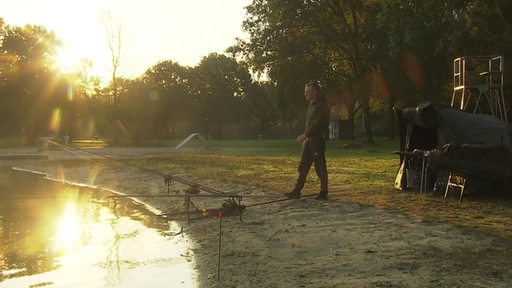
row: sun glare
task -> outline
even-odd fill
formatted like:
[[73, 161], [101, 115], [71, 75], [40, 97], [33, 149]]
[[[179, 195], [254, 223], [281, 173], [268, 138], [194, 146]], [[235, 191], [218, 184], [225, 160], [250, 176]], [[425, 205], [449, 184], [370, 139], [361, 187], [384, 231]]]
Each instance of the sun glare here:
[[74, 203], [68, 203], [64, 212], [59, 222], [59, 228], [57, 237], [60, 248], [68, 251], [72, 249], [75, 245], [78, 239], [79, 225], [79, 221], [76, 214], [75, 207]]
[[75, 71], [78, 67], [81, 60], [81, 56], [68, 49], [62, 48], [58, 48], [55, 60], [55, 68], [60, 72], [66, 74]]
[[[98, 77], [104, 81], [110, 77], [110, 72], [107, 65], [101, 63], [107, 63], [103, 60], [101, 53], [98, 53], [93, 56], [71, 47], [65, 47], [58, 47], [56, 50], [56, 54], [53, 59], [53, 70], [58, 73], [69, 75], [78, 72], [87, 74], [89, 76], [93, 76]], [[91, 46], [91, 51], [95, 50]]]

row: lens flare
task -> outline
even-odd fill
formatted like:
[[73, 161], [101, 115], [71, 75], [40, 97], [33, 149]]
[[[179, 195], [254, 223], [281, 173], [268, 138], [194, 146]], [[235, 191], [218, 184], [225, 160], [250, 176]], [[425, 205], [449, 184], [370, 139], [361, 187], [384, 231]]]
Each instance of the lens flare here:
[[121, 120], [116, 121], [117, 125], [123, 133], [125, 136], [130, 137], [131, 137], [131, 134], [130, 133], [126, 127]]
[[402, 55], [402, 62], [403, 68], [407, 76], [413, 84], [417, 87], [421, 87], [425, 84], [425, 79], [422, 66], [419, 60], [412, 52], [408, 51], [404, 51]]
[[52, 115], [50, 122], [49, 129], [51, 131], [58, 131], [60, 127], [61, 123], [61, 112], [60, 108], [55, 108], [52, 114]]
[[74, 90], [72, 85], [70, 84], [68, 84], [67, 91], [67, 98], [69, 102], [73, 101], [74, 97]]
[[90, 118], [87, 123], [87, 135], [89, 135], [91, 137], [96, 134], [96, 123], [94, 119], [92, 118]]

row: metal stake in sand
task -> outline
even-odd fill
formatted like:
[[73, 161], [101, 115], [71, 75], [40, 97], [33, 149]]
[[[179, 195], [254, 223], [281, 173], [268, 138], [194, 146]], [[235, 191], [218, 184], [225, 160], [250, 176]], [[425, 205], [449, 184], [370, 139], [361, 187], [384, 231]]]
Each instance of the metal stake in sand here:
[[191, 222], [190, 224], [190, 197], [187, 193], [185, 198], [187, 210], [187, 215], [188, 225], [190, 226]]
[[220, 274], [221, 256], [221, 248], [222, 230], [222, 210], [219, 210], [219, 239], [218, 256], [218, 281], [220, 281]]
[[164, 176], [164, 180], [165, 184], [167, 187], [167, 193], [169, 196], [170, 192], [170, 187], [172, 184], [172, 176], [168, 174]]

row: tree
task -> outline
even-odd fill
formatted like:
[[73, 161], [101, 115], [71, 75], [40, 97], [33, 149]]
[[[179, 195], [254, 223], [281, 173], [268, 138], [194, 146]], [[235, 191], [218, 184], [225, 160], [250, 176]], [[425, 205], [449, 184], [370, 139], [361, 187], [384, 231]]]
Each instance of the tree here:
[[[467, 13], [474, 9], [477, 2], [484, 3], [489, 1], [449, 1], [442, 3], [438, 1], [409, 1], [385, 0], [380, 2], [376, 23], [375, 43], [376, 47], [371, 58], [390, 90], [386, 98], [391, 131], [395, 131], [394, 126], [393, 107], [414, 106], [421, 102], [426, 100], [439, 103], [449, 104], [453, 93], [453, 59], [465, 55], [473, 55], [475, 50], [469, 27], [465, 22], [470, 18], [472, 23], [476, 19]], [[488, 50], [484, 55], [490, 54]]]
[[166, 60], [158, 63], [146, 71], [143, 78], [147, 90], [144, 97], [148, 97], [152, 102], [148, 104], [148, 108], [153, 112], [154, 121], [153, 125], [160, 128], [159, 136], [164, 139], [170, 137], [174, 139], [177, 137], [177, 126], [191, 119], [194, 112], [192, 109], [192, 96], [190, 96], [189, 80], [190, 74], [190, 68], [182, 66], [170, 60]]
[[258, 126], [259, 137], [262, 137], [267, 129], [274, 126], [278, 123], [278, 116], [276, 108], [272, 101], [271, 94], [275, 87], [271, 87], [269, 83], [259, 84], [255, 83], [250, 86], [247, 95], [247, 104], [248, 108], [247, 111], [251, 111], [251, 118], [254, 123]]
[[[375, 103], [375, 109], [382, 109], [381, 103], [387, 103], [390, 132], [394, 132], [393, 107], [415, 105], [424, 100], [445, 103], [449, 102], [453, 91], [452, 76], [453, 70], [452, 63], [454, 58], [466, 55], [504, 55], [506, 59], [512, 59], [509, 41], [512, 30], [512, 25], [505, 15], [512, 11], [512, 4], [504, 0], [485, 1], [479, 0], [462, 0], [440, 3], [434, 0], [414, 1], [385, 0], [381, 1], [326, 0], [290, 1], [255, 0], [247, 8], [247, 16], [242, 25], [249, 35], [248, 41], [239, 40], [235, 50], [256, 72], [266, 74], [279, 92], [278, 107], [282, 117], [297, 115], [297, 105], [292, 95], [299, 92], [293, 85], [301, 86], [300, 82], [314, 75], [322, 82], [336, 106], [344, 105], [349, 119], [353, 119], [358, 111], [362, 111], [363, 125], [366, 141], [372, 143], [371, 113], [373, 109], [370, 103]], [[508, 67], [512, 61], [506, 60]], [[506, 88], [511, 85], [506, 80]]]
[[67, 135], [73, 139], [79, 137], [83, 137], [92, 138], [96, 133], [95, 128], [94, 113], [99, 110], [94, 104], [93, 98], [96, 97], [100, 89], [101, 79], [97, 76], [91, 76], [92, 62], [90, 59], [83, 58], [74, 68], [63, 75], [67, 82], [67, 90], [66, 115], [63, 129]]
[[[291, 85], [299, 86], [301, 90], [306, 79], [318, 79], [325, 84], [338, 85], [338, 90], [348, 91], [347, 95], [354, 95], [363, 111], [364, 127], [367, 143], [373, 143], [370, 116], [369, 95], [357, 85], [361, 80], [372, 68], [369, 62], [363, 61], [373, 45], [369, 45], [368, 36], [371, 32], [371, 21], [375, 13], [376, 5], [371, 1], [330, 0], [316, 1], [279, 1], [257, 0], [247, 7], [248, 16], [244, 22], [243, 28], [249, 33], [249, 41], [239, 41], [239, 49], [250, 64], [258, 71], [267, 73], [271, 79], [283, 87], [283, 92], [296, 91]], [[354, 111], [353, 107], [346, 107], [350, 111]], [[344, 103], [352, 104], [351, 100]], [[293, 73], [283, 73], [284, 70]]]
[[247, 90], [252, 82], [249, 72], [232, 58], [214, 53], [212, 53], [202, 59], [200, 63], [193, 69], [190, 80], [194, 102], [197, 108], [199, 120], [205, 124], [206, 128], [206, 135], [213, 133], [211, 123], [218, 129], [216, 134], [221, 140], [223, 126], [225, 122], [240, 119], [242, 110], [242, 104], [246, 97]]
[[233, 47], [232, 51], [240, 55], [242, 60], [246, 62], [257, 73], [265, 74], [275, 88], [275, 101], [282, 123], [296, 123], [303, 110], [304, 103], [303, 92], [303, 85], [310, 80], [325, 78], [325, 66], [309, 53], [313, 47], [315, 41], [308, 32], [307, 21], [306, 5], [300, 1], [255, 1], [247, 7], [247, 17], [243, 24], [243, 28], [249, 33], [250, 39], [246, 41], [239, 40], [237, 47]]
[[[464, 16], [460, 19], [464, 28], [464, 38], [458, 38], [466, 41], [460, 41], [462, 44], [457, 47], [457, 56], [480, 55], [503, 55], [505, 60], [505, 91], [509, 94], [512, 88], [512, 78], [508, 72], [512, 66], [512, 30], [512, 22], [509, 15], [512, 13], [512, 2], [505, 0], [482, 1], [468, 0], [464, 10]], [[506, 106], [509, 111], [512, 104], [512, 97], [505, 97]]]
[[[66, 99], [67, 83], [52, 70], [55, 50], [61, 43], [53, 32], [49, 32], [46, 28], [40, 26], [28, 25], [21, 27], [5, 25], [1, 39], [0, 54], [1, 70], [0, 97], [3, 132], [13, 136], [21, 131], [30, 143], [36, 135], [45, 135], [51, 130], [57, 130], [61, 127], [52, 127], [51, 124], [61, 124], [54, 119], [61, 117], [61, 106]], [[56, 133], [60, 131], [51, 131]]]
[[123, 33], [121, 25], [115, 22], [110, 11], [103, 14], [103, 21], [105, 26], [105, 30], [107, 37], [107, 41], [109, 49], [111, 56], [112, 72], [111, 89], [113, 106], [114, 114], [114, 126], [115, 131], [113, 131], [114, 135], [114, 142], [117, 142], [119, 134], [119, 129], [122, 129], [122, 127], [115, 127], [119, 125], [118, 112], [119, 114], [119, 106], [118, 75], [118, 70], [120, 66], [121, 62], [122, 54], [122, 47]]

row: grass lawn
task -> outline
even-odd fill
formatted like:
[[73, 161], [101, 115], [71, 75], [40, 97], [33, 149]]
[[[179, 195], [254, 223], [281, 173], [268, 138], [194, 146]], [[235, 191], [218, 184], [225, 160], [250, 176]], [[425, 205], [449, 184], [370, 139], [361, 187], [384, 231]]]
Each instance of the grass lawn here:
[[[456, 197], [445, 200], [440, 195], [424, 194], [420, 195], [417, 191], [401, 191], [394, 189], [394, 182], [399, 162], [399, 157], [391, 152], [398, 150], [398, 143], [384, 138], [375, 138], [376, 145], [365, 145], [352, 142], [328, 141], [327, 156], [329, 175], [329, 195], [332, 200], [361, 204], [399, 212], [406, 215], [420, 218], [427, 222], [440, 223], [448, 223], [456, 226], [469, 228], [501, 236], [512, 237], [512, 202], [510, 198], [468, 197], [461, 204]], [[163, 156], [136, 159], [133, 164], [147, 168], [160, 170], [175, 174], [184, 174], [250, 185], [260, 186], [275, 193], [287, 192], [293, 187], [297, 174], [296, 170], [300, 155], [300, 146], [292, 140], [266, 140], [262, 141], [209, 141], [209, 149], [198, 149], [192, 152], [175, 153]], [[318, 180], [312, 168], [303, 194], [317, 193], [319, 188]], [[177, 143], [165, 143], [172, 147]]]

